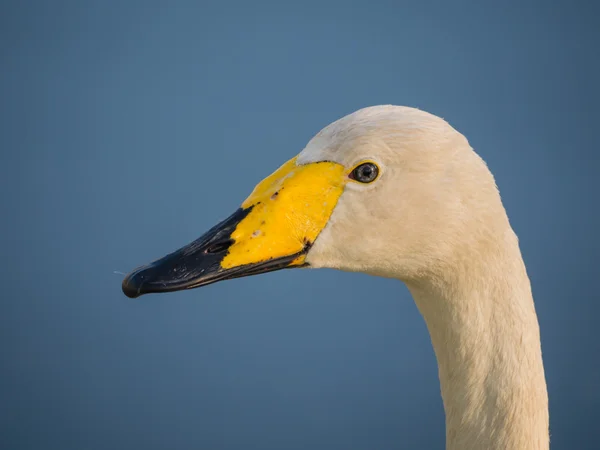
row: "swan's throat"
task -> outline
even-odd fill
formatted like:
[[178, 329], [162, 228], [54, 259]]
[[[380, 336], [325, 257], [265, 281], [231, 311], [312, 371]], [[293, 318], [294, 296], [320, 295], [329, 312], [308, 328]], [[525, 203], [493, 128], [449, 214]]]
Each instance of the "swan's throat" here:
[[434, 283], [407, 284], [428, 327], [438, 362], [440, 383], [446, 416], [447, 449], [548, 449], [548, 401], [541, 352], [539, 328], [527, 275], [517, 246], [517, 254], [503, 261], [492, 261], [493, 267], [456, 269], [454, 279], [438, 280]]

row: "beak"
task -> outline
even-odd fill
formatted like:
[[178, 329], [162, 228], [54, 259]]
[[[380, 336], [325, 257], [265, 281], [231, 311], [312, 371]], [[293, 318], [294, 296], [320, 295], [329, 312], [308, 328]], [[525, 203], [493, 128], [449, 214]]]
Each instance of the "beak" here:
[[[170, 254], [146, 266], [141, 267], [127, 275], [122, 284], [122, 288], [125, 295], [131, 298], [135, 298], [143, 294], [175, 291], [203, 286], [219, 281], [292, 267], [301, 266], [301, 256], [305, 255], [310, 247], [307, 243], [300, 251], [290, 255], [267, 259], [259, 262], [224, 268], [221, 264], [234, 242], [231, 236], [236, 227], [248, 216], [252, 208], [244, 209], [240, 208], [232, 215], [214, 227], [197, 240]], [[297, 259], [298, 263], [294, 264]]]
[[298, 166], [295, 157], [260, 183], [237, 211], [193, 242], [166, 256], [131, 272], [123, 279], [122, 288], [125, 295], [133, 299], [147, 293], [171, 292], [204, 286], [215, 282], [289, 268], [306, 266], [305, 258], [310, 248], [326, 224], [342, 193], [347, 179], [344, 167], [334, 162], [319, 162]]

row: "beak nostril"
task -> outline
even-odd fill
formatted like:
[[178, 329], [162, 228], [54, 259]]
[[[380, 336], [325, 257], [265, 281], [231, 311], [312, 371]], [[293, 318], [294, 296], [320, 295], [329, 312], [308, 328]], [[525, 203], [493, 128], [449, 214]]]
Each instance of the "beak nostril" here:
[[234, 242], [231, 238], [227, 240], [213, 243], [207, 247], [204, 251], [204, 253], [211, 254], [221, 253], [222, 252], [227, 250]]

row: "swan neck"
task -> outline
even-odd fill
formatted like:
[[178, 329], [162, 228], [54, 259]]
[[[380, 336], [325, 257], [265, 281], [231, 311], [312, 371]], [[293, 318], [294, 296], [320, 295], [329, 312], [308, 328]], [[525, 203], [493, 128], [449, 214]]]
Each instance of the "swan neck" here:
[[438, 279], [429, 283], [407, 284], [427, 324], [438, 363], [441, 389], [446, 417], [446, 440], [448, 450], [487, 449], [548, 449], [548, 399], [541, 353], [539, 329], [529, 282], [518, 246], [515, 241], [516, 248], [501, 258], [493, 258], [483, 267], [454, 267], [453, 279]]

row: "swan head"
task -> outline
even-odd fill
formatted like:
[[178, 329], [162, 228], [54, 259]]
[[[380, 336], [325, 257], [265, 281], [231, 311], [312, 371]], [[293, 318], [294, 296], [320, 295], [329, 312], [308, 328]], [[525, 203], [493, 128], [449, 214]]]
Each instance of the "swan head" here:
[[491, 237], [506, 232], [508, 224], [493, 177], [480, 157], [472, 150], [465, 137], [440, 118], [417, 109], [397, 106], [376, 106], [359, 110], [329, 125], [312, 138], [302, 152], [259, 183], [237, 211], [195, 241], [176, 251], [127, 275], [122, 286], [126, 296], [136, 297], [145, 293], [174, 291], [193, 288], [223, 280], [292, 267], [324, 267], [413, 281], [432, 278], [458, 263], [470, 253], [486, 251], [494, 241]]

